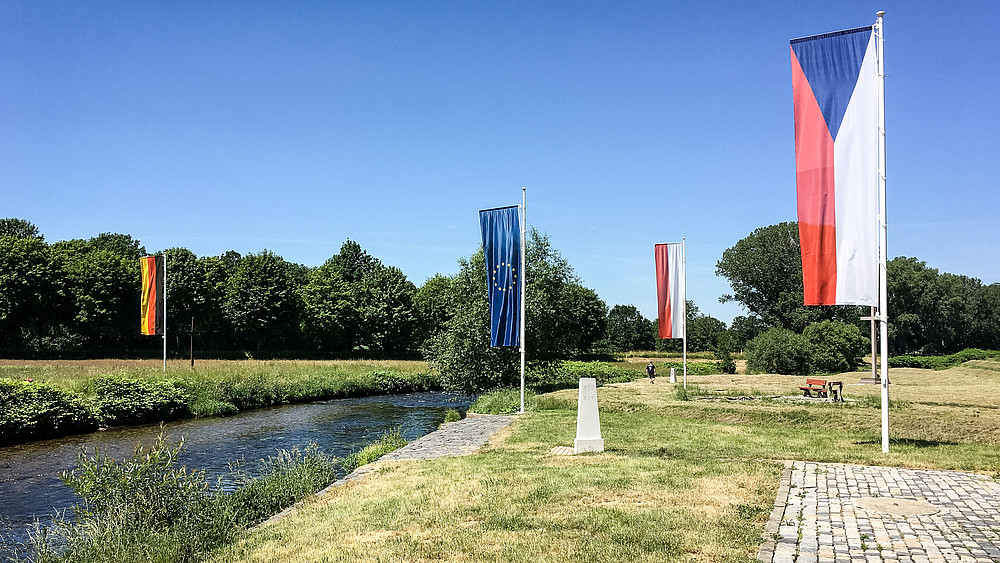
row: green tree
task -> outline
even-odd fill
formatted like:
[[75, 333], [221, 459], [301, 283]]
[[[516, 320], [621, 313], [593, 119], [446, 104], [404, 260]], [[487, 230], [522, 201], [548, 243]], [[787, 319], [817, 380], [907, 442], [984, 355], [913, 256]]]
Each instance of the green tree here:
[[526, 340], [532, 344], [527, 349], [527, 356], [534, 364], [547, 364], [563, 359], [576, 357], [591, 350], [604, 334], [606, 323], [607, 307], [594, 291], [583, 286], [566, 260], [552, 248], [547, 236], [539, 234], [533, 227], [529, 233], [526, 255]]
[[417, 344], [415, 336], [417, 318], [413, 302], [416, 288], [405, 276], [399, 268], [378, 264], [363, 275], [356, 291], [358, 312], [360, 319], [360, 328], [356, 349], [369, 355], [373, 354], [382, 357], [400, 357], [415, 349]]
[[351, 350], [351, 335], [348, 331], [350, 327], [358, 326], [357, 313], [354, 307], [350, 288], [333, 264], [331, 259], [310, 273], [309, 280], [302, 290], [303, 310], [301, 324], [303, 333], [317, 349], [327, 355], [342, 353]]
[[831, 373], [854, 372], [861, 363], [864, 356], [870, 349], [870, 339], [862, 335], [857, 326], [835, 321], [824, 321], [806, 327], [803, 335], [811, 345], [810, 356], [811, 371]]
[[52, 247], [60, 254], [65, 265], [67, 287], [75, 305], [74, 331], [82, 336], [84, 347], [96, 350], [112, 350], [127, 349], [142, 345], [139, 323], [139, 303], [141, 287], [139, 257], [145, 254], [145, 249], [127, 235], [110, 234], [106, 233], [85, 241], [77, 239], [55, 243]]
[[975, 323], [974, 340], [976, 347], [992, 350], [1000, 350], [1000, 283], [994, 283], [984, 287], [978, 292], [973, 309], [976, 313]]
[[[88, 240], [88, 243], [91, 248], [103, 250], [107, 251], [125, 260], [132, 260], [136, 261], [143, 256], [147, 255], [145, 247], [137, 240], [132, 238], [131, 235], [116, 233], [101, 233], [101, 234]], [[137, 263], [136, 268], [138, 272], [139, 267]]]
[[201, 331], [198, 338], [206, 346], [222, 349], [231, 349], [235, 347], [235, 328], [225, 311], [225, 300], [230, 279], [242, 257], [240, 253], [230, 250], [218, 256], [198, 257], [198, 268], [206, 278], [204, 287], [206, 298], [206, 302], [203, 311], [196, 321], [196, 330]]
[[927, 338], [924, 320], [929, 311], [931, 304], [925, 296], [937, 277], [937, 270], [926, 267], [926, 263], [910, 257], [898, 257], [887, 262], [888, 320], [888, 345], [892, 354], [899, 354], [919, 350], [927, 344]]
[[293, 330], [297, 328], [300, 312], [299, 289], [296, 285], [292, 266], [279, 256], [265, 249], [260, 254], [250, 254], [240, 259], [228, 281], [224, 305], [226, 315], [237, 330], [237, 334], [255, 345], [258, 352], [278, 346], [286, 347], [294, 336]]
[[972, 338], [975, 325], [975, 312], [973, 307], [977, 294], [982, 290], [982, 284], [978, 279], [947, 273], [943, 273], [938, 275], [925, 299], [933, 304], [926, 315], [926, 332], [930, 351], [940, 353], [956, 352], [968, 347], [974, 347], [978, 345]]
[[443, 386], [450, 389], [471, 393], [504, 386], [513, 386], [517, 380], [518, 349], [510, 347], [490, 347], [490, 332], [488, 316], [487, 275], [482, 247], [476, 254], [459, 260], [460, 271], [451, 279], [451, 301], [453, 308], [445, 329], [432, 336], [422, 352], [431, 368], [439, 372]]
[[743, 350], [747, 342], [751, 340], [765, 331], [769, 328], [765, 322], [755, 315], [751, 314], [746, 316], [738, 316], [734, 318], [730, 326], [729, 331], [733, 339], [734, 350]]
[[37, 227], [29, 221], [17, 218], [4, 218], [0, 220], [0, 237], [8, 236], [16, 238], [28, 238], [43, 239]]
[[[551, 246], [547, 238], [532, 228], [528, 238], [526, 289], [526, 340], [527, 360], [535, 367], [547, 366], [560, 359], [569, 359], [589, 350], [605, 333], [606, 307], [593, 291], [582, 286], [569, 265]], [[451, 280], [451, 301], [454, 307], [445, 329], [433, 337], [425, 348], [425, 357], [433, 368], [441, 372], [443, 383], [450, 388], [472, 392], [516, 384], [518, 380], [519, 352], [515, 347], [491, 348], [487, 301], [487, 276], [482, 248], [475, 255], [459, 261], [460, 271]]]
[[736, 363], [731, 354], [735, 351], [734, 338], [730, 332], [726, 331], [719, 335], [715, 349], [713, 351], [716, 359], [717, 359], [724, 374], [735, 374], [737, 369]]
[[192, 252], [185, 248], [172, 248], [165, 251], [167, 266], [167, 286], [168, 296], [167, 319], [168, 333], [173, 336], [179, 349], [188, 342], [192, 319], [197, 323], [195, 330], [200, 333], [197, 338], [200, 347], [204, 346], [204, 339], [201, 335], [208, 328], [212, 328], [221, 316], [221, 301], [218, 294], [210, 284], [205, 261], [201, 260]]
[[40, 238], [33, 237], [23, 238], [6, 235], [0, 237], [0, 348], [15, 350], [27, 348], [38, 349], [69, 346], [76, 340], [66, 328], [73, 316], [67, 287], [67, 282], [61, 256]]
[[733, 293], [720, 296], [720, 302], [739, 302], [753, 315], [757, 316], [770, 326], [779, 326], [800, 332], [811, 323], [827, 319], [857, 323], [861, 312], [860, 308], [843, 306], [804, 306], [801, 258], [797, 223], [784, 222], [779, 224], [757, 229], [725, 251], [716, 266], [716, 274], [725, 277], [733, 289]]
[[707, 315], [699, 315], [688, 323], [687, 332], [687, 345], [689, 351], [704, 351], [713, 350], [717, 347], [719, 336], [726, 332], [726, 326], [723, 321]]
[[353, 285], [359, 283], [365, 275], [375, 269], [380, 263], [377, 259], [368, 254], [357, 242], [348, 239], [342, 245], [338, 254], [330, 258], [330, 265], [336, 271], [346, 283]]
[[438, 333], [445, 328], [447, 322], [451, 317], [453, 308], [451, 301], [451, 278], [437, 274], [417, 289], [413, 301], [418, 319], [418, 339], [422, 347], [430, 337]]
[[606, 328], [606, 338], [610, 349], [615, 352], [622, 352], [638, 350], [652, 350], [655, 345], [654, 337], [655, 323], [647, 319], [632, 305], [616, 305], [608, 312]]
[[773, 327], [747, 343], [745, 350], [745, 355], [748, 374], [765, 373], [771, 373], [793, 375], [808, 375], [812, 369], [811, 364], [812, 346], [806, 337], [787, 329], [779, 327]]

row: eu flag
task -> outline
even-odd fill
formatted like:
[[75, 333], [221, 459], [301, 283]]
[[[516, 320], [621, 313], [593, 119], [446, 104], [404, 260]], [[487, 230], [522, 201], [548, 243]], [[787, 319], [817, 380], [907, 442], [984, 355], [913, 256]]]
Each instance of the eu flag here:
[[520, 300], [520, 281], [523, 274], [520, 258], [521, 235], [518, 210], [517, 206], [506, 207], [479, 211], [487, 273], [491, 334], [491, 346], [520, 346], [520, 327], [519, 322]]

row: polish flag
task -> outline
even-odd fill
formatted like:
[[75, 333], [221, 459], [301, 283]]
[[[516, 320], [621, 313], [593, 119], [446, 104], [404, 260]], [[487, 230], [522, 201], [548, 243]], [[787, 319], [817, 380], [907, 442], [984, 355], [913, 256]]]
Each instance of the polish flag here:
[[656, 244], [654, 249], [655, 257], [658, 304], [658, 316], [659, 338], [663, 339], [678, 338], [685, 338], [686, 306], [686, 297], [683, 252], [683, 243], [666, 243]]

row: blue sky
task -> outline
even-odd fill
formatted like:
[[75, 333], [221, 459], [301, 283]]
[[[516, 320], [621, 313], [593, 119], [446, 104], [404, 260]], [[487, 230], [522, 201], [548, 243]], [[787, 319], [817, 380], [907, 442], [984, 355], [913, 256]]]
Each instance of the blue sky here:
[[132, 234], [151, 251], [182, 245], [201, 256], [269, 249], [296, 263], [319, 266], [349, 237], [387, 264], [398, 266], [417, 285], [436, 273], [451, 274], [479, 245], [478, 209], [517, 203], [526, 185], [528, 223], [540, 230], [608, 304], [635, 304], [650, 319], [656, 314], [653, 243], [688, 240], [688, 295], [703, 311], [728, 322], [743, 310], [716, 300], [730, 288], [713, 272], [722, 252], [757, 227], [795, 219], [795, 180], [789, 44], [791, 38], [872, 24], [877, 10], [885, 10], [889, 256], [914, 256], [941, 270], [1000, 282], [1000, 2], [841, 1], [751, 2], [58, 2], [6, 0], [0, 7], [0, 216], [32, 220], [50, 242], [113, 232]]

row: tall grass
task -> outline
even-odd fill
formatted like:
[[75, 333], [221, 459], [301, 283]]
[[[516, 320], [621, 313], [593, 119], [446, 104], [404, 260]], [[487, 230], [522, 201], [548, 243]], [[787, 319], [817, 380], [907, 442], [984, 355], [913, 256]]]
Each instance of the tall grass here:
[[[478, 397], [469, 408], [469, 412], [481, 414], [500, 414], [504, 415], [516, 413], [520, 410], [520, 389], [512, 388], [503, 388], [494, 390], [484, 393]], [[525, 410], [533, 410], [536, 396], [533, 391], [525, 390]]]
[[395, 430], [341, 461], [326, 455], [314, 445], [301, 449], [283, 450], [263, 461], [258, 471], [253, 475], [240, 466], [232, 477], [238, 485], [228, 494], [219, 483], [210, 484], [203, 471], [191, 470], [177, 463], [184, 443], [168, 444], [162, 433], [150, 447], [137, 446], [131, 458], [119, 461], [109, 458], [100, 451], [79, 454], [76, 469], [63, 473], [62, 478], [81, 498], [71, 513], [57, 516], [52, 526], [37, 525], [25, 545], [0, 547], [0, 560], [41, 563], [156, 562], [190, 562], [203, 560], [209, 552], [238, 538], [242, 532], [329, 485], [338, 477], [405, 444], [400, 431]]
[[379, 439], [356, 452], [349, 455], [341, 462], [341, 466], [344, 473], [349, 473], [362, 466], [371, 463], [375, 461], [384, 455], [402, 447], [407, 444], [406, 440], [403, 438], [401, 430], [397, 428], [382, 435]]

